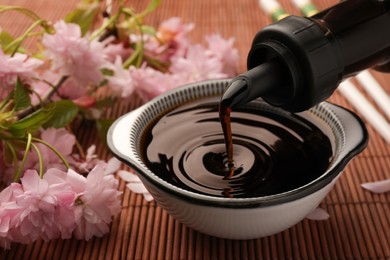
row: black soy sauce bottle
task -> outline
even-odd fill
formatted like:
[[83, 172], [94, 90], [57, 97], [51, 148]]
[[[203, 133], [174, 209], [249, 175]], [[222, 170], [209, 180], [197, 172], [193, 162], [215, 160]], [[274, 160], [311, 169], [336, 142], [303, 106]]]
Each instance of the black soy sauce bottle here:
[[234, 78], [221, 99], [221, 103], [226, 107], [232, 107], [242, 105], [256, 98], [261, 97], [271, 104], [293, 112], [305, 110], [328, 98], [335, 90], [342, 80], [370, 67], [386, 72], [390, 72], [390, 0], [346, 0], [311, 17], [289, 16], [266, 27], [257, 33], [253, 41], [247, 60], [248, 71]]

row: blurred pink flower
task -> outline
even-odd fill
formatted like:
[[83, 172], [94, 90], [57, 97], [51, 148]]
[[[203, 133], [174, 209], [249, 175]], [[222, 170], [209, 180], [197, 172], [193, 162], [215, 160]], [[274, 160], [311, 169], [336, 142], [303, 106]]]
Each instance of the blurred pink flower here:
[[213, 34], [205, 38], [208, 44], [207, 54], [211, 57], [216, 57], [222, 64], [222, 68], [221, 72], [225, 74], [229, 77], [234, 77], [237, 73], [239, 60], [239, 56], [238, 51], [234, 46], [234, 39], [232, 38], [226, 40], [218, 34]]
[[7, 55], [0, 49], [0, 99], [3, 99], [8, 96], [13, 89], [15, 83], [18, 77], [22, 82], [31, 83], [33, 78], [37, 76], [35, 69], [43, 64], [43, 61], [33, 58], [28, 58], [28, 56], [24, 54], [17, 53], [13, 56]]
[[81, 108], [89, 108], [93, 107], [96, 103], [96, 98], [92, 96], [89, 96], [85, 95], [73, 100], [74, 103]]
[[103, 80], [103, 76], [100, 70], [103, 68], [106, 62], [105, 58], [104, 47], [102, 43], [95, 40], [90, 42], [86, 37], [81, 37], [81, 31], [79, 26], [75, 24], [67, 24], [62, 20], [57, 22], [54, 26], [56, 33], [52, 35], [48, 34], [43, 35], [42, 43], [46, 49], [46, 56], [51, 59], [54, 70], [58, 70], [62, 76], [70, 76], [79, 87], [85, 87], [91, 84], [98, 85]]
[[130, 70], [132, 77], [134, 81], [134, 86], [136, 91], [142, 99], [146, 101], [180, 85], [186, 83], [182, 75], [176, 74], [163, 73], [150, 67], [143, 66], [140, 68], [131, 67]]
[[173, 74], [181, 75], [185, 82], [187, 83], [205, 80], [210, 79], [215, 79], [224, 78], [228, 76], [222, 72], [222, 63], [218, 58], [207, 55], [206, 49], [200, 45], [191, 45], [188, 49], [185, 57], [180, 57], [175, 59], [172, 64], [169, 71]]
[[[184, 56], [186, 52], [188, 47], [190, 46], [190, 42], [186, 35], [193, 30], [195, 24], [185, 24], [180, 18], [176, 17], [172, 17], [167, 20], [163, 21], [159, 26], [156, 35], [158, 39], [157, 41], [154, 37], [144, 37], [145, 45], [145, 50], [147, 54], [164, 62], [168, 62], [175, 57], [180, 57]], [[138, 40], [133, 37], [132, 39], [138, 41]]]
[[169, 45], [169, 43], [174, 42], [176, 43], [177, 52], [181, 52], [179, 51], [185, 49], [189, 46], [189, 42], [186, 36], [189, 32], [193, 30], [195, 24], [189, 23], [191, 24], [186, 24], [178, 17], [173, 17], [164, 21], [159, 25], [157, 33], [157, 37], [164, 43]]
[[130, 68], [130, 72], [133, 79], [135, 88], [137, 92], [144, 100], [148, 100], [165, 92], [172, 89], [185, 84], [210, 79], [218, 79], [227, 77], [227, 75], [221, 72], [222, 68], [222, 62], [216, 57], [210, 57], [207, 53], [206, 49], [200, 45], [191, 45], [187, 51], [186, 56], [182, 57], [176, 57], [171, 65], [169, 73], [164, 73], [154, 69], [145, 65], [138, 69], [133, 67]]
[[[63, 77], [59, 74], [50, 70], [46, 70], [41, 76], [42, 80], [34, 82], [31, 86], [34, 92], [31, 96], [31, 102], [34, 104], [38, 104], [40, 101], [37, 96], [38, 94], [41, 99], [47, 95], [59, 81]], [[61, 86], [57, 91], [51, 98], [51, 100], [56, 101], [62, 99], [60, 98], [65, 98], [75, 100], [84, 97], [88, 94], [88, 87], [81, 87], [75, 82], [73, 78], [69, 78], [64, 81]]]
[[80, 85], [80, 84], [74, 77], [70, 77], [64, 82], [58, 90], [59, 95], [64, 98], [69, 98], [67, 99], [75, 100], [81, 97], [88, 95], [88, 89], [86, 85]]
[[[34, 81], [31, 85], [33, 92], [30, 96], [31, 97], [31, 101], [33, 105], [39, 104], [39, 103], [43, 97], [44, 97], [52, 90], [52, 86], [54, 86], [60, 78], [60, 76], [56, 73], [50, 70], [45, 70], [40, 76], [41, 80]], [[56, 101], [60, 99], [55, 93], [52, 97], [52, 100]]]
[[112, 70], [113, 72], [113, 76], [109, 76], [107, 77], [108, 81], [108, 86], [109, 86], [111, 90], [113, 95], [117, 97], [127, 98], [128, 97], [134, 92], [134, 86], [130, 71], [127, 69], [123, 68], [122, 58], [119, 56], [117, 56], [114, 64], [111, 64], [107, 66], [107, 68]]
[[114, 37], [110, 37], [108, 38], [102, 42], [105, 47], [104, 50], [104, 52], [108, 61], [113, 62], [116, 60], [117, 56], [119, 56], [123, 59], [125, 59], [131, 54], [133, 50], [130, 48], [125, 48], [123, 43], [114, 43], [112, 42], [116, 39]]

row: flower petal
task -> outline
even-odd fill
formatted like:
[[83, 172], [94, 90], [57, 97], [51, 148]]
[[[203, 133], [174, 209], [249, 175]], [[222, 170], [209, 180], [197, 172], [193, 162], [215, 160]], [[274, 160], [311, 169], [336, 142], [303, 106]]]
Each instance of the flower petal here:
[[129, 183], [125, 186], [128, 188], [132, 191], [136, 193], [144, 193], [148, 192], [144, 185], [141, 183]]
[[127, 182], [141, 182], [141, 181], [137, 175], [128, 171], [123, 170], [119, 170], [121, 171], [118, 171], [118, 176], [123, 180]]
[[308, 219], [313, 220], [325, 220], [329, 218], [330, 217], [329, 214], [323, 209], [318, 207], [315, 209], [305, 217]]
[[390, 179], [388, 179], [384, 180], [375, 182], [370, 182], [361, 184], [362, 187], [372, 192], [377, 193], [382, 193], [390, 191]]
[[149, 193], [147, 192], [142, 194], [144, 195], [143, 196], [146, 201], [150, 202], [150, 201], [154, 200], [153, 196]]
[[109, 160], [108, 160], [105, 171], [105, 175], [112, 174], [119, 170], [121, 163], [119, 160], [114, 157]]

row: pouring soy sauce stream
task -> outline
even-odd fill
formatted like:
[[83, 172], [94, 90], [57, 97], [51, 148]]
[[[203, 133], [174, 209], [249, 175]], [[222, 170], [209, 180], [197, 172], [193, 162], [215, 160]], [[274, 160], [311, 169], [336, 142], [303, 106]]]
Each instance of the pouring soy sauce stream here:
[[233, 140], [230, 122], [230, 114], [233, 109], [260, 97], [272, 105], [293, 112], [303, 111], [327, 99], [336, 89], [342, 80], [352, 76], [365, 69], [372, 67], [380, 71], [390, 72], [390, 33], [383, 32], [383, 28], [390, 30], [390, 0], [346, 0], [311, 17], [289, 16], [264, 28], [255, 36], [247, 60], [248, 71], [238, 76], [231, 81], [219, 104], [219, 116], [224, 134], [229, 171], [225, 178], [231, 178], [234, 172]]
[[[234, 172], [233, 149], [233, 142], [230, 118], [230, 114], [233, 107], [244, 105], [256, 97], [263, 95], [271, 91], [276, 84], [281, 87], [288, 86], [288, 82], [283, 75], [284, 70], [281, 67], [277, 62], [272, 61], [258, 66], [240, 75], [231, 81], [219, 104], [219, 116], [224, 134], [227, 154], [227, 166], [229, 169], [228, 174], [224, 177], [227, 179], [233, 176]], [[259, 86], [257, 87], [251, 87], [253, 86]]]

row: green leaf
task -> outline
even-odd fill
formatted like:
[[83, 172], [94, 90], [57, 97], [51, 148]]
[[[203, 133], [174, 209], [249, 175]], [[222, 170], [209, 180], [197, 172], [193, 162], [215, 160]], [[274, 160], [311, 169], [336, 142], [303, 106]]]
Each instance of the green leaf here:
[[20, 80], [17, 80], [15, 89], [14, 90], [14, 94], [15, 110], [18, 111], [27, 107], [31, 105], [31, 100], [29, 94], [29, 90], [27, 86], [23, 84]]
[[87, 32], [92, 26], [95, 17], [98, 13], [99, 9], [97, 3], [91, 3], [89, 4], [80, 4], [79, 7], [72, 12], [67, 15], [65, 19], [65, 22], [70, 23], [75, 23], [79, 25], [83, 36], [87, 33]]
[[0, 43], [2, 47], [5, 47], [13, 41], [14, 41], [14, 37], [10, 35], [10, 34], [5, 31], [1, 31], [0, 36]]
[[50, 103], [50, 104], [21, 119], [14, 123], [14, 124], [10, 126], [9, 130], [12, 135], [18, 137], [25, 137], [27, 132], [31, 132], [31, 133], [37, 130], [44, 124], [53, 116], [55, 104], [54, 103]]
[[150, 13], [154, 11], [160, 4], [160, 0], [151, 0], [147, 7], [142, 11], [141, 15], [142, 17], [145, 16]]
[[72, 101], [66, 100], [61, 100], [61, 101], [50, 103], [42, 108], [27, 116], [19, 120], [9, 127], [9, 130], [12, 135], [16, 137], [25, 137], [27, 132], [32, 133], [42, 127], [46, 128], [51, 127], [60, 128], [65, 126], [71, 122], [74, 119], [78, 112], [78, 108]]
[[143, 41], [141, 40], [142, 41], [138, 41], [135, 46], [134, 51], [130, 57], [123, 63], [123, 67], [127, 69], [132, 65], [133, 65], [138, 68], [139, 67], [141, 66], [143, 54]]
[[56, 128], [60, 128], [64, 127], [73, 121], [73, 120], [77, 115], [79, 111], [79, 110], [78, 106], [71, 101], [69, 100], [62, 100], [57, 102], [51, 103], [54, 105], [53, 108], [52, 114], [50, 119], [46, 121], [43, 125], [43, 127], [47, 128], [52, 127]]
[[[16, 39], [12, 36], [12, 35], [5, 31], [1, 31], [0, 34], [0, 45], [3, 50], [11, 43]], [[18, 52], [22, 53], [26, 53], [25, 49], [19, 47]], [[10, 51], [4, 52], [7, 54], [12, 54], [12, 50], [8, 50]]]
[[146, 25], [141, 25], [141, 27], [140, 28], [143, 34], [154, 35], [156, 35], [156, 31], [154, 27]]
[[[8, 111], [4, 112], [0, 112], [0, 129], [8, 129], [10, 125], [12, 125], [16, 118], [13, 111]], [[1, 140], [1, 136], [0, 138]]]

